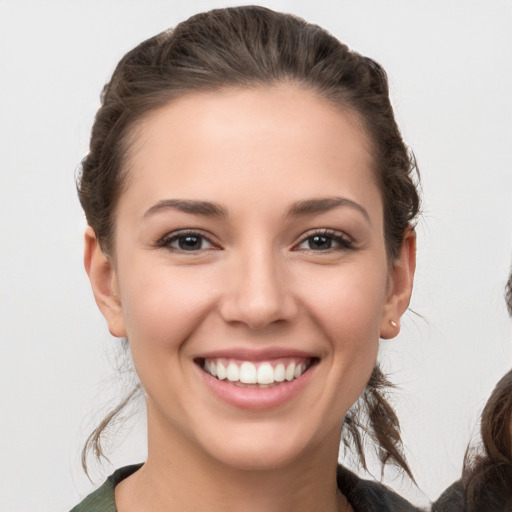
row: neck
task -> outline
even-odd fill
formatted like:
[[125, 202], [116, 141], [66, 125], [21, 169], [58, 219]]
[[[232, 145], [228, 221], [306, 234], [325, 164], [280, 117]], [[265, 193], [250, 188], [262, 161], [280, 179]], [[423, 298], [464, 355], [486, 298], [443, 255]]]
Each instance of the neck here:
[[149, 424], [148, 428], [149, 436], [147, 461], [141, 469], [116, 487], [116, 504], [119, 512], [145, 511], [160, 512], [166, 511], [195, 512], [202, 510], [213, 512], [237, 512], [241, 510], [248, 512], [300, 512], [304, 511], [335, 512], [350, 510], [348, 504], [337, 488], [336, 472], [338, 445], [318, 448], [276, 468], [257, 469], [233, 467], [197, 452], [195, 446], [182, 438], [177, 442], [172, 436], [162, 435], [157, 426]]

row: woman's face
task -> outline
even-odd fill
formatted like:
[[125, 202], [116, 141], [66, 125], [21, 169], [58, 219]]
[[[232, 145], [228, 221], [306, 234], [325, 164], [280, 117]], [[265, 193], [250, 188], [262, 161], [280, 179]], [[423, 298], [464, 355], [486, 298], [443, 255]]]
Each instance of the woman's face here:
[[150, 454], [166, 445], [237, 467], [273, 468], [329, 451], [336, 457], [343, 417], [362, 392], [374, 367], [380, 336], [393, 337], [398, 330], [389, 323], [398, 320], [408, 303], [414, 263], [413, 237], [408, 237], [396, 262], [387, 261], [383, 227], [383, 203], [373, 174], [368, 142], [356, 119], [309, 91], [291, 85], [190, 94], [152, 113], [136, 128], [127, 165], [128, 177], [116, 211], [115, 256], [113, 263], [101, 255], [91, 229], [86, 237], [86, 261], [97, 299], [113, 334], [129, 339], [135, 366], [147, 395]]

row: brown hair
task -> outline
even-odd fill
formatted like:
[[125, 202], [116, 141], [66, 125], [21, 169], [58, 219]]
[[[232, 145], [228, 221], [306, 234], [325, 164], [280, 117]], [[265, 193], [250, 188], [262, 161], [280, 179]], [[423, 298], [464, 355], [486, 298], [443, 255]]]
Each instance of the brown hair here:
[[[464, 486], [466, 512], [476, 512], [482, 510], [489, 512], [504, 512], [512, 510], [512, 369], [496, 385], [482, 412], [481, 419], [481, 433], [482, 445], [480, 449], [468, 447], [465, 458], [462, 481]], [[511, 270], [505, 289], [505, 295], [506, 305], [510, 316], [512, 317], [512, 272]]]
[[507, 283], [505, 287], [505, 296], [506, 306], [510, 317], [512, 318], [512, 271], [511, 269]]
[[465, 491], [466, 510], [470, 512], [484, 510], [491, 512], [503, 512], [512, 510], [512, 369], [497, 384], [483, 410], [481, 420], [481, 428], [482, 448], [475, 456], [469, 448], [466, 453], [462, 480], [464, 485]]
[[[279, 13], [260, 7], [251, 6], [216, 10], [196, 15], [177, 25], [175, 29], [163, 32], [141, 43], [122, 58], [101, 95], [101, 106], [97, 113], [92, 131], [89, 154], [84, 158], [78, 181], [78, 193], [89, 224], [95, 232], [103, 251], [108, 254], [113, 251], [114, 219], [116, 205], [126, 178], [125, 163], [129, 157], [130, 135], [144, 116], [175, 98], [196, 91], [210, 91], [228, 87], [267, 86], [284, 82], [291, 82], [316, 93], [359, 117], [371, 141], [376, 175], [384, 204], [384, 228], [388, 258], [393, 261], [401, 247], [405, 231], [418, 213], [419, 199], [414, 180], [415, 162], [402, 140], [389, 99], [387, 77], [381, 66], [374, 61], [351, 50], [322, 28], [291, 15]], [[356, 409], [366, 414], [366, 425], [362, 425], [361, 414], [349, 413], [345, 421], [345, 441], [350, 436], [366, 469], [360, 430], [368, 432], [379, 444], [379, 455], [383, 464], [390, 462], [400, 466], [412, 477], [402, 453], [398, 419], [380, 391], [389, 384], [377, 366]], [[100, 440], [105, 425], [104, 421], [89, 439], [84, 450], [91, 447], [98, 456], [102, 455]]]

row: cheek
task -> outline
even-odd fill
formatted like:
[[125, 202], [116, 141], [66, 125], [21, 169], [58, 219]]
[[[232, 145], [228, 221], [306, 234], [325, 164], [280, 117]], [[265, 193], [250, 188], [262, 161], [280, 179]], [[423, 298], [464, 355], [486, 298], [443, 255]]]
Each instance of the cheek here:
[[377, 285], [378, 280], [371, 283], [344, 287], [340, 284], [332, 290], [332, 300], [324, 305], [322, 313], [325, 320], [323, 324], [326, 328], [326, 334], [332, 344], [332, 370], [337, 377], [333, 382], [334, 386], [333, 393], [336, 401], [341, 401], [341, 410], [345, 411], [353, 405], [363, 391], [375, 366], [378, 354], [380, 335], [381, 315], [384, 302], [384, 294], [381, 287]]
[[378, 342], [380, 331], [381, 320], [387, 295], [387, 277], [384, 272], [378, 272], [379, 265], [371, 266], [360, 268], [351, 268], [346, 271], [333, 272], [329, 279], [318, 280], [319, 286], [311, 287], [307, 294], [308, 308], [313, 314], [316, 320], [340, 349], [350, 350], [355, 343], [361, 350], [366, 343]]
[[378, 355], [381, 320], [387, 293], [387, 276], [386, 267], [376, 262], [363, 268], [352, 268], [346, 272], [340, 270], [328, 279], [322, 279], [322, 286], [312, 288], [309, 294], [309, 309], [316, 325], [323, 333], [329, 344], [326, 370], [336, 377], [331, 380], [332, 401], [339, 405], [338, 410], [346, 411], [358, 398], [370, 377]]
[[[133, 350], [144, 349], [144, 346], [151, 346], [151, 350], [171, 348], [177, 349], [197, 326], [215, 302], [215, 287], [210, 277], [197, 268], [174, 267], [158, 264], [146, 267], [145, 273], [129, 271], [122, 274], [120, 268], [120, 289], [123, 306], [123, 311], [128, 337]], [[131, 265], [126, 268], [137, 268]]]

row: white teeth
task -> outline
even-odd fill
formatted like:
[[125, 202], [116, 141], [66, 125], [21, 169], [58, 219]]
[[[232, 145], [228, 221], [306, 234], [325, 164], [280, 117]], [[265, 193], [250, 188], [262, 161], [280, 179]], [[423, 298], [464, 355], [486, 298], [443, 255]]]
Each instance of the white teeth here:
[[[226, 379], [227, 374], [226, 373], [226, 369], [222, 363], [222, 362], [219, 361], [216, 366], [217, 379], [222, 380]], [[214, 364], [213, 360], [212, 363], [213, 364]]]
[[271, 384], [275, 382], [274, 375], [274, 371], [270, 363], [263, 363], [258, 367], [257, 374], [257, 378], [258, 384]]
[[274, 380], [277, 382], [283, 382], [285, 379], [285, 369], [284, 364], [280, 363], [275, 367], [274, 372]]
[[240, 370], [238, 366], [234, 363], [230, 363], [227, 368], [226, 374], [227, 380], [232, 381], [230, 382], [235, 382], [239, 381], [240, 377]]
[[295, 375], [295, 363], [290, 363], [287, 367], [285, 373], [285, 378], [287, 381], [291, 381], [294, 379]]
[[269, 385], [286, 381], [291, 381], [299, 377], [306, 371], [307, 367], [306, 362], [290, 362], [286, 367], [284, 363], [278, 363], [274, 368], [270, 362], [255, 363], [248, 361], [241, 362], [241, 364], [232, 360], [231, 361], [215, 359], [205, 361], [203, 367], [206, 372], [220, 380], [227, 380], [231, 382], [239, 382], [243, 384], [252, 384]]
[[244, 362], [240, 367], [240, 379], [239, 379], [241, 383], [252, 384], [256, 384], [258, 381], [256, 368], [254, 364], [250, 362]]

